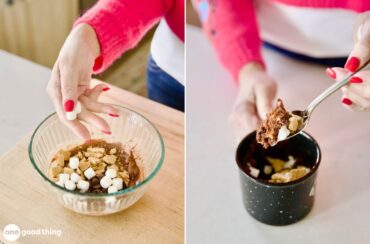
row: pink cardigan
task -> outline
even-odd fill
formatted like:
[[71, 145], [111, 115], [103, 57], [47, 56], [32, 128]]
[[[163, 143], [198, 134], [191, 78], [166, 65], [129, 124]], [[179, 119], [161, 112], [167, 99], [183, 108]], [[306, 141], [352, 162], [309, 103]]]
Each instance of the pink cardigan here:
[[[259, 35], [257, 23], [254, 9], [253, 0], [195, 0], [196, 9], [199, 13], [203, 26], [204, 31], [212, 43], [218, 54], [221, 61], [224, 65], [231, 73], [235, 79], [237, 79], [239, 71], [246, 63], [253, 61], [259, 62], [263, 64], [263, 59], [261, 55], [261, 41]], [[370, 0], [357, 0], [270, 0], [288, 5], [302, 7], [325, 8], [341, 8], [353, 10], [357, 12], [362, 12], [370, 10]]]
[[171, 29], [181, 41], [184, 41], [184, 0], [99, 0], [94, 6], [75, 22], [74, 26], [82, 23], [86, 23], [93, 27], [97, 35], [100, 44], [101, 52], [100, 57], [97, 58], [93, 69], [94, 73], [98, 73], [104, 71], [117, 58], [125, 51], [135, 46], [150, 28], [152, 28], [163, 17]]

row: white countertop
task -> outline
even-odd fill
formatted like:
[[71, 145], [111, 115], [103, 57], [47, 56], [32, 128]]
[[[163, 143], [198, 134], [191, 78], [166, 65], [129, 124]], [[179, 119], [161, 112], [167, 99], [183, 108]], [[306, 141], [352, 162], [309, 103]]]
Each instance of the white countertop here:
[[[237, 166], [234, 159], [236, 144], [232, 129], [228, 124], [227, 119], [236, 91], [235, 83], [219, 63], [209, 43], [199, 30], [192, 27], [187, 27], [187, 129], [186, 133], [187, 149], [186, 193], [187, 201], [187, 243], [235, 243], [272, 244], [351, 243], [369, 243], [370, 239], [370, 126], [370, 112], [356, 113], [345, 110], [341, 105], [339, 92], [319, 106], [313, 115], [307, 130], [320, 144], [323, 156], [319, 171], [314, 208], [306, 218], [292, 225], [280, 227], [265, 225], [253, 219], [243, 207]], [[264, 55], [270, 73], [275, 77], [279, 84], [278, 96], [284, 100], [288, 109], [302, 109], [317, 95], [333, 82], [325, 76], [325, 67], [295, 61], [265, 49]]]
[[16, 143], [28, 133], [32, 131], [46, 116], [54, 111], [51, 101], [48, 98], [45, 90], [50, 74], [50, 69], [44, 67], [19, 57], [13, 55], [0, 49], [0, 108], [2, 112], [0, 114], [0, 156], [10, 149]]

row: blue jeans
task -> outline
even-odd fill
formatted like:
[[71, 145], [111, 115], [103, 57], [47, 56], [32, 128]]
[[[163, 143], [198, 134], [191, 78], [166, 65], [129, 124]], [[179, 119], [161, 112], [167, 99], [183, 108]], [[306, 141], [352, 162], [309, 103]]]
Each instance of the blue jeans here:
[[148, 59], [147, 70], [147, 86], [148, 96], [150, 99], [171, 107], [180, 111], [184, 111], [184, 102], [185, 90], [183, 85], [171, 76], [164, 71], [156, 64], [151, 55], [150, 55]]
[[344, 67], [347, 57], [327, 58], [315, 58], [301, 54], [290, 51], [282, 48], [270, 43], [266, 42], [264, 42], [264, 47], [278, 52], [284, 55], [294, 59], [311, 63], [319, 64], [328, 67]]

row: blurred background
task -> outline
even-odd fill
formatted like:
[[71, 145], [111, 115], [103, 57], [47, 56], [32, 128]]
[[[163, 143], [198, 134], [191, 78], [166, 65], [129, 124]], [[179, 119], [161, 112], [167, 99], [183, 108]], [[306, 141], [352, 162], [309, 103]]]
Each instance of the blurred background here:
[[[0, 48], [6, 51], [47, 67], [52, 68], [65, 39], [70, 31], [74, 21], [89, 8], [97, 2], [96, 0], [0, 0]], [[95, 77], [122, 88], [146, 97], [146, 70], [147, 58], [149, 53], [151, 40], [154, 32], [154, 27], [144, 38], [136, 48], [127, 52], [108, 69], [101, 74]]]

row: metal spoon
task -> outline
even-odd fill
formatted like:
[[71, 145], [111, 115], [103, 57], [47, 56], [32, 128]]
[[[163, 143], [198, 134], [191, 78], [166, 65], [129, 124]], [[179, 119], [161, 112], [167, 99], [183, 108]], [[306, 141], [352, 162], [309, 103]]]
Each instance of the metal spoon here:
[[[303, 122], [299, 129], [295, 132], [284, 139], [285, 140], [289, 139], [295, 136], [304, 130], [308, 123], [311, 117], [312, 113], [317, 106], [327, 98], [335, 92], [347, 84], [348, 84], [350, 79], [359, 72], [365, 69], [370, 66], [370, 60], [369, 60], [361, 67], [356, 71], [348, 75], [340, 81], [335, 83], [328, 88], [322, 93], [312, 101], [306, 109], [302, 111], [298, 110], [292, 111], [291, 113], [299, 116], [303, 118]], [[279, 141], [275, 142], [272, 146], [276, 145]], [[282, 141], [284, 140], [279, 140]]]

